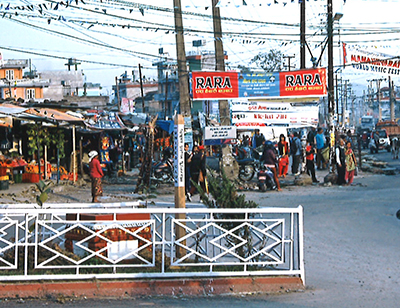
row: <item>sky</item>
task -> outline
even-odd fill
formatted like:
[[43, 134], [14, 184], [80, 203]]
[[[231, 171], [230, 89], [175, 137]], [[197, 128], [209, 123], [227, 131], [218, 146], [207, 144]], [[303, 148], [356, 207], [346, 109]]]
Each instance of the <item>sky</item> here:
[[[67, 58], [76, 58], [81, 63], [78, 68], [84, 72], [87, 82], [101, 83], [106, 94], [115, 82], [115, 78], [127, 71], [130, 76], [133, 71], [138, 78], [138, 64], [142, 66], [142, 74], [148, 78], [156, 78], [156, 70], [153, 64], [160, 59], [159, 48], [163, 48], [164, 56], [175, 57], [176, 53], [174, 27], [173, 0], [134, 1], [124, 0], [65, 0], [61, 1], [45, 0], [1, 0], [0, 5], [0, 51], [5, 59], [31, 59], [36, 70], [66, 70]], [[271, 49], [277, 49], [287, 56], [294, 56], [290, 63], [299, 69], [299, 38], [300, 6], [297, 0], [221, 0], [218, 5], [221, 11], [224, 49], [228, 55], [228, 65], [233, 70], [239, 65], [249, 65], [250, 60], [260, 52], [267, 52]], [[398, 17], [399, 0], [334, 0], [333, 11], [343, 13], [342, 19], [334, 24], [334, 65], [340, 76], [352, 83], [357, 95], [361, 95], [367, 84], [367, 80], [381, 77], [350, 68], [340, 69], [342, 62], [340, 42], [361, 46], [365, 50], [382, 52], [386, 54], [396, 56], [400, 54], [400, 24]], [[181, 0], [185, 33], [185, 52], [214, 51], [214, 45], [210, 1]], [[326, 1], [310, 0], [306, 2], [306, 40], [314, 56], [319, 58], [326, 38]], [[201, 40], [206, 44], [199, 48], [192, 45], [194, 40]], [[311, 54], [306, 54], [306, 67], [311, 67]], [[321, 67], [327, 65], [326, 51], [322, 57]], [[398, 78], [394, 78], [395, 84], [400, 85]]]

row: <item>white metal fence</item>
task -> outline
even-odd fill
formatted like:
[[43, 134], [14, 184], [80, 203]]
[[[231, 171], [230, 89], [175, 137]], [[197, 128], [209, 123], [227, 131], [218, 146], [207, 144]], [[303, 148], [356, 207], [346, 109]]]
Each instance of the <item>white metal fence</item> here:
[[0, 281], [56, 279], [123, 278], [245, 276], [252, 275], [281, 275], [300, 276], [304, 284], [303, 241], [303, 210], [301, 206], [291, 209], [285, 208], [235, 209], [213, 210], [209, 209], [137, 208], [138, 203], [125, 203], [96, 206], [85, 204], [53, 204], [44, 209], [35, 209], [33, 205], [13, 205], [0, 207]]

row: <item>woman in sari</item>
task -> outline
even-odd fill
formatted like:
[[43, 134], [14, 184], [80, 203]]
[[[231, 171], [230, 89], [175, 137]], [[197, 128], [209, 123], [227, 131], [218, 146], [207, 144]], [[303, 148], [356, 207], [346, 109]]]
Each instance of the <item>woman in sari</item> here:
[[90, 176], [92, 183], [92, 187], [91, 191], [92, 195], [92, 202], [94, 203], [98, 203], [98, 196], [102, 196], [103, 192], [101, 179], [104, 175], [103, 171], [101, 167], [100, 162], [98, 158], [98, 152], [96, 151], [91, 151], [89, 154], [89, 160]]

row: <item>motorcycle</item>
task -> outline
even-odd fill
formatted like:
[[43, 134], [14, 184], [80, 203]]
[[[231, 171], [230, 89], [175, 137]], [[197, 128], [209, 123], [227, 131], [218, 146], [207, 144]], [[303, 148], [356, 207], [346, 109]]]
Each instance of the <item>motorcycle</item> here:
[[151, 175], [151, 180], [154, 185], [157, 186], [160, 184], [167, 184], [174, 183], [174, 176], [173, 172], [174, 170], [173, 163], [172, 159], [168, 158], [161, 161], [153, 163]]
[[258, 186], [260, 191], [265, 192], [267, 191], [267, 189], [275, 190], [277, 187], [274, 179], [274, 175], [270, 168], [265, 165], [262, 165], [262, 166], [258, 172], [257, 176], [258, 180]]
[[242, 181], [249, 181], [253, 178], [255, 174], [259, 164], [258, 160], [254, 159], [252, 156], [252, 150], [248, 147], [235, 147], [233, 153], [234, 156], [239, 166], [239, 179]]

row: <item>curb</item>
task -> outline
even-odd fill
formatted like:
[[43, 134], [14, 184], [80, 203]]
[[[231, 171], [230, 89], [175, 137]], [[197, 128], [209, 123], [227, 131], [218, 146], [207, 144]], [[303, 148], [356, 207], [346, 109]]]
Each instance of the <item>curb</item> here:
[[175, 296], [179, 295], [186, 296], [232, 295], [247, 293], [275, 293], [305, 290], [305, 287], [299, 277], [247, 277], [243, 278], [220, 278], [198, 279], [178, 279], [158, 280], [122, 281], [102, 281], [96, 280], [92, 281], [68, 282], [48, 282], [26, 283], [4, 283], [0, 284], [0, 298], [45, 298], [51, 296], [79, 297], [94, 298], [110, 297], [159, 296]]

